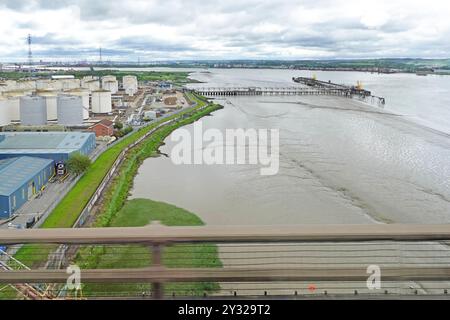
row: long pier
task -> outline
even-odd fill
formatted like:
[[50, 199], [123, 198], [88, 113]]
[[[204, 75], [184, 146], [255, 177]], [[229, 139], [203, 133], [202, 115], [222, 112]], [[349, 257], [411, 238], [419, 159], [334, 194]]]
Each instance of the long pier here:
[[266, 87], [243, 87], [239, 86], [215, 87], [202, 87], [192, 88], [193, 91], [199, 94], [207, 97], [222, 96], [306, 96], [337, 96], [349, 98], [356, 98], [380, 106], [385, 106], [385, 99], [381, 97], [375, 96], [369, 91], [357, 88], [358, 87], [337, 84], [329, 82], [320, 81], [309, 78], [300, 78], [293, 78], [293, 81], [305, 85], [303, 86]]
[[325, 95], [344, 96], [348, 96], [349, 92], [343, 89], [335, 88], [307, 88], [295, 86], [289, 86], [287, 87], [205, 87], [192, 89], [196, 92], [204, 96], [261, 96], [284, 95]]
[[366, 101], [369, 97], [372, 103], [375, 99], [379, 105], [385, 105], [385, 98], [373, 95], [372, 95], [371, 91], [366, 90], [361, 88], [357, 86], [350, 86], [342, 84], [338, 84], [328, 81], [329, 82], [318, 80], [314, 78], [300, 77], [295, 77], [291, 79], [297, 83], [304, 85], [310, 88], [321, 89], [336, 90], [344, 90], [348, 96], [353, 97], [357, 97]]

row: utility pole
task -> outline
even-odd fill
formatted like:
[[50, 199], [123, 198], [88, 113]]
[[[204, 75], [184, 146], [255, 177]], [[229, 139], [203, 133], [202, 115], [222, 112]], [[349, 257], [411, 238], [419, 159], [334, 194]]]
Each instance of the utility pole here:
[[31, 48], [32, 42], [31, 34], [29, 34], [27, 39], [28, 47], [28, 60], [29, 70], [30, 76], [32, 73], [32, 66], [33, 62], [32, 57], [32, 52]]
[[102, 49], [100, 46], [99, 51], [99, 64], [102, 64]]

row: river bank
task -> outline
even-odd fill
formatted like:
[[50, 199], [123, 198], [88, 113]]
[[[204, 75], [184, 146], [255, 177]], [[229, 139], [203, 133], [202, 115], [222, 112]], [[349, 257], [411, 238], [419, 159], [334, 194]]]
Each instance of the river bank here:
[[[280, 174], [268, 177], [259, 176], [259, 166], [175, 165], [167, 158], [146, 159], [136, 178], [131, 198], [147, 198], [174, 204], [196, 213], [209, 225], [272, 225], [406, 223], [450, 223], [450, 141], [448, 137], [447, 79], [429, 78], [422, 81], [403, 75], [371, 75], [364, 86], [375, 93], [388, 97], [385, 110], [373, 108], [354, 100], [328, 97], [228, 97], [220, 101], [226, 107], [214, 117], [203, 119], [203, 129], [276, 128], [280, 129]], [[312, 267], [350, 265], [365, 267], [369, 264], [398, 266], [404, 263], [435, 265], [447, 263], [448, 246], [439, 244], [423, 246], [393, 244], [389, 247], [378, 243], [346, 246], [331, 244], [320, 247], [300, 245], [290, 247], [270, 246], [271, 254], [263, 248], [246, 247], [242, 248], [219, 246], [219, 255], [225, 268], [231, 268], [239, 263], [257, 265], [306, 265]], [[291, 71], [259, 73], [225, 70], [217, 73], [199, 73], [193, 76], [213, 87], [232, 85], [271, 87], [290, 84]], [[235, 290], [250, 293], [254, 290], [282, 293], [276, 285], [256, 284], [238, 286], [231, 284], [222, 286], [222, 291], [231, 294]], [[390, 292], [433, 292], [433, 284], [425, 283], [391, 284], [385, 284]], [[352, 288], [362, 290], [365, 283], [335, 286], [314, 284], [319, 288], [333, 292], [353, 292]], [[338, 72], [317, 77], [339, 83], [352, 83], [360, 75], [346, 74], [336, 80]], [[306, 292], [309, 283], [284, 284], [284, 293]], [[439, 252], [439, 256], [429, 260], [417, 258], [426, 250]], [[160, 151], [170, 155], [174, 144], [169, 137]], [[167, 179], [167, 171], [176, 179]], [[203, 190], [208, 190], [208, 197], [203, 196]], [[145, 183], [151, 178], [154, 184]], [[432, 122], [431, 129], [425, 122]], [[193, 126], [186, 126], [192, 132]]]
[[[139, 148], [128, 154], [116, 177], [108, 187], [95, 216], [94, 220], [90, 226], [97, 227], [113, 227], [144, 226], [154, 221], [158, 221], [166, 225], [187, 226], [204, 225], [203, 221], [194, 214], [166, 203], [156, 202], [147, 199], [127, 200], [129, 192], [132, 187], [134, 178], [140, 165], [146, 158], [156, 156], [159, 148], [167, 136], [177, 128], [187, 125], [223, 107], [213, 104], [207, 105], [200, 97], [190, 96], [202, 109], [174, 124], [163, 127], [146, 139]], [[74, 258], [76, 264], [83, 269], [142, 267], [151, 265], [151, 253], [147, 247], [139, 246], [122, 246], [118, 247], [98, 246], [81, 247]], [[189, 246], [173, 246], [164, 251], [163, 256], [164, 266], [173, 267], [189, 264], [195, 267], [220, 267], [221, 265], [216, 245], [211, 244], [201, 244]], [[84, 289], [85, 296], [94, 296], [100, 292], [107, 293], [108, 296], [121, 295], [126, 292], [132, 296], [137, 296], [144, 292], [150, 294], [150, 285], [123, 284], [121, 285], [86, 285]], [[187, 285], [171, 284], [165, 289], [175, 294], [191, 294], [198, 295], [217, 291], [219, 287], [217, 283], [191, 283]], [[203, 259], [206, 255], [209, 259]]]
[[[177, 121], [159, 128], [147, 139], [137, 147], [133, 148], [120, 168], [120, 173], [112, 183], [105, 197], [107, 206], [97, 216], [96, 226], [108, 226], [114, 216], [123, 205], [132, 181], [133, 175], [142, 160], [155, 154], [158, 148], [163, 142], [164, 138], [177, 128], [193, 122], [223, 107], [216, 104], [209, 104], [200, 97], [189, 95], [190, 100], [197, 105], [191, 110], [184, 111], [163, 121], [180, 118]], [[61, 227], [71, 227], [98, 186], [113, 162], [124, 147], [143, 136], [153, 128], [159, 125], [159, 121], [126, 138], [102, 154], [92, 165], [76, 185], [43, 223], [42, 228]], [[14, 257], [26, 265], [34, 266], [43, 264], [50, 258], [49, 254], [58, 247], [54, 245], [24, 245], [17, 252]], [[10, 298], [14, 296], [14, 292], [9, 289], [0, 293], [0, 298]]]

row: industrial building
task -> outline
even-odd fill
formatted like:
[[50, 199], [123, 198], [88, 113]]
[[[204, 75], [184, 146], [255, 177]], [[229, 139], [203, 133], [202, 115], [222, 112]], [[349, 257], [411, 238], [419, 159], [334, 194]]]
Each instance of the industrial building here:
[[111, 120], [104, 119], [89, 128], [88, 130], [95, 132], [95, 133], [97, 137], [108, 136], [112, 136], [114, 133], [114, 124]]
[[71, 154], [78, 152], [85, 155], [89, 155], [94, 150], [96, 146], [95, 134], [88, 132], [16, 132], [12, 133], [0, 133], [0, 159], [11, 158], [25, 156], [36, 157], [54, 160], [55, 162], [60, 161], [66, 161]]
[[0, 160], [0, 219], [8, 219], [24, 204], [40, 191], [54, 174], [55, 170], [54, 161], [49, 159], [26, 157], [22, 157], [5, 159]]

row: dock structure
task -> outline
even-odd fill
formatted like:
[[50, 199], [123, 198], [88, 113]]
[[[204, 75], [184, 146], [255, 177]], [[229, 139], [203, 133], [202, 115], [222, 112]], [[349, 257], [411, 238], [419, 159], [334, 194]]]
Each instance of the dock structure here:
[[194, 91], [202, 95], [207, 96], [263, 96], [282, 95], [326, 95], [345, 96], [349, 93], [345, 90], [340, 89], [318, 88], [308, 88], [296, 86], [291, 86], [287, 87], [213, 87], [195, 88]]
[[377, 96], [372, 95], [371, 91], [366, 90], [359, 86], [350, 86], [342, 84], [338, 84], [328, 81], [329, 82], [318, 80], [314, 78], [300, 77], [293, 77], [292, 80], [296, 83], [304, 85], [310, 88], [320, 89], [335, 90], [342, 90], [346, 92], [346, 96], [352, 97], [356, 97], [363, 100], [369, 100], [372, 102], [376, 102], [380, 105], [385, 106], [385, 98]]
[[379, 106], [384, 106], [385, 102], [385, 98], [374, 96], [370, 93], [372, 92], [356, 87], [337, 84], [329, 82], [324, 82], [309, 78], [293, 78], [294, 82], [302, 84], [304, 86], [262, 87], [242, 87], [238, 86], [216, 87], [198, 87], [191, 89], [193, 91], [199, 94], [207, 97], [222, 96], [296, 96], [337, 96], [349, 98], [357, 98], [366, 102], [375, 103]]

